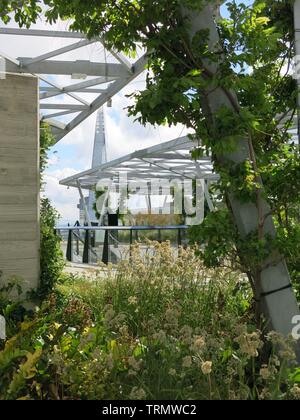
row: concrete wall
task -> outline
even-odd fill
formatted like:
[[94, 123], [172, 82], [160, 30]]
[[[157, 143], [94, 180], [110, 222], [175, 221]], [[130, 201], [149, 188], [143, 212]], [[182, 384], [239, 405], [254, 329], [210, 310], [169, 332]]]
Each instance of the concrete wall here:
[[39, 250], [40, 246], [39, 227], [39, 137], [38, 81], [36, 77], [19, 75], [7, 75], [6, 79], [0, 80], [0, 271], [4, 272], [0, 283], [0, 287], [10, 276], [16, 276], [22, 278], [24, 292], [37, 287], [39, 280]]

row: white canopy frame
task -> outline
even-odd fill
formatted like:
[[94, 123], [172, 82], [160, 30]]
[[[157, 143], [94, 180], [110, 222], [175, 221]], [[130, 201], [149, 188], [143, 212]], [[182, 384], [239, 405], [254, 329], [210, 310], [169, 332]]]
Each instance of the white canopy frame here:
[[[130, 185], [135, 185], [138, 187], [142, 184], [149, 186], [152, 180], [176, 180], [182, 182], [186, 180], [204, 180], [204, 196], [206, 200], [210, 211], [216, 210], [209, 192], [209, 183], [218, 180], [219, 176], [213, 172], [213, 166], [210, 156], [204, 157], [194, 160], [191, 155], [191, 150], [197, 147], [197, 142], [190, 136], [185, 136], [170, 141], [137, 151], [94, 168], [80, 173], [60, 181], [60, 184], [65, 186], [89, 190], [94, 190], [98, 182], [102, 180], [109, 180], [118, 185], [121, 177], [125, 176]], [[151, 209], [151, 190], [147, 189], [141, 193], [146, 196], [146, 202]]]
[[[86, 60], [60, 60], [56, 57], [74, 51], [92, 44], [101, 44], [102, 47], [106, 48], [102, 40], [98, 38], [89, 40], [83, 33], [76, 32], [0, 27], [0, 36], [19, 36], [20, 43], [24, 44], [27, 37], [38, 37], [59, 38], [65, 41], [73, 40], [75, 42], [52, 51], [47, 51], [35, 57], [11, 57], [0, 51], [0, 57], [4, 58], [6, 73], [21, 73], [37, 75], [42, 83], [40, 87], [40, 100], [41, 120], [47, 122], [51, 127], [57, 142], [64, 137], [107, 102], [133, 80], [143, 72], [147, 63], [146, 55], [141, 56], [136, 62], [131, 62], [121, 54], [113, 50], [109, 50], [110, 55], [109, 60], [105, 53], [105, 62], [94, 62]], [[74, 79], [87, 79], [66, 86], [62, 86], [52, 80], [57, 76], [70, 76]], [[71, 99], [70, 103], [62, 103], [60, 95], [65, 95]], [[85, 94], [93, 94], [94, 99], [89, 101], [85, 99]], [[67, 123], [63, 120], [65, 116], [72, 117]]]
[[170, 141], [137, 151], [94, 168], [72, 176], [60, 181], [60, 184], [70, 187], [77, 187], [77, 181], [79, 181], [82, 188], [87, 190], [94, 189], [97, 182], [102, 179], [111, 179], [118, 183], [120, 173], [126, 173], [127, 179], [132, 182], [142, 180], [148, 182], [154, 179], [182, 179], [180, 180], [188, 179], [193, 180], [199, 178], [212, 181], [218, 180], [219, 176], [213, 172], [213, 165], [210, 157], [204, 157], [194, 160], [191, 156], [191, 150], [197, 146], [197, 142], [188, 136], [184, 136]]

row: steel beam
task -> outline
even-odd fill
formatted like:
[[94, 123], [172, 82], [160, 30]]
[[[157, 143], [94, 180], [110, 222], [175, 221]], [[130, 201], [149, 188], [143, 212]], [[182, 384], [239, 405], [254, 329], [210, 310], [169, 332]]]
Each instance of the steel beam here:
[[[26, 61], [26, 66], [28, 66], [49, 59], [75, 50], [94, 43], [97, 41], [95, 40], [87, 40], [87, 39], [78, 42], [74, 44], [69, 45], [41, 55], [34, 58], [27, 58]], [[21, 63], [22, 65], [22, 59], [18, 59]]]
[[[122, 90], [125, 86], [133, 80], [144, 71], [147, 61], [146, 55], [144, 55], [136, 63], [133, 68], [133, 72], [127, 78], [121, 79], [111, 84], [105, 93], [104, 93], [94, 101], [91, 103], [89, 110], [84, 111], [79, 115], [72, 121], [67, 125], [66, 130], [68, 132], [72, 131], [75, 128], [107, 102], [110, 99], [116, 94]], [[61, 134], [57, 139], [58, 141], [66, 135], [66, 132]]]
[[[78, 41], [54, 50], [46, 52], [35, 57], [28, 57], [12, 58], [4, 54], [0, 54], [6, 61], [6, 72], [11, 73], [27, 73], [36, 75], [48, 86], [41, 86], [40, 100], [50, 99], [65, 94], [69, 96], [80, 104], [64, 105], [47, 102], [47, 104], [41, 103], [41, 110], [52, 109], [57, 111], [50, 114], [52, 131], [57, 141], [61, 139], [103, 105], [143, 71], [146, 63], [145, 56], [133, 64], [120, 53], [112, 49], [107, 49], [101, 38], [88, 39], [84, 33], [75, 32], [11, 28], [0, 28], [0, 35], [10, 35], [23, 37], [42, 37], [61, 38], [67, 40], [74, 39]], [[93, 62], [86, 60], [71, 61], [51, 59], [97, 42], [101, 43], [109, 52], [116, 62]], [[94, 78], [66, 86], [61, 86], [55, 82], [54, 76], [75, 76], [75, 75]], [[54, 118], [61, 118], [74, 112], [79, 113], [73, 120], [62, 128], [61, 124], [55, 122]], [[96, 99], [90, 102], [83, 98], [83, 94], [92, 94], [97, 95]], [[41, 115], [41, 119], [48, 122], [50, 118], [46, 115]], [[98, 85], [105, 85], [102, 89]], [[66, 112], [60, 112], [63, 108]]]
[[118, 78], [127, 77], [131, 73], [120, 64], [116, 63], [100, 63], [92, 62], [87, 60], [69, 61], [48, 60], [35, 62], [33, 58], [25, 57], [19, 57], [20, 66], [18, 67], [8, 64], [8, 70], [10, 69], [15, 72], [24, 73], [24, 72], [37, 74], [56, 75], [63, 75], [82, 74], [88, 76], [98, 76]]
[[[254, 291], [256, 300], [260, 302], [260, 308], [267, 322], [266, 328], [275, 330], [285, 336], [291, 335], [293, 328], [293, 319], [300, 314], [298, 304], [291, 283], [291, 279], [284, 258], [280, 255], [272, 255], [260, 264], [262, 268], [258, 276], [251, 280], [255, 281]], [[250, 234], [259, 230], [260, 219], [264, 217], [263, 238], [275, 237], [276, 233], [269, 206], [266, 201], [262, 182], [260, 188], [261, 199], [258, 207], [256, 203], [240, 201], [234, 191], [229, 192], [227, 197], [240, 237], [244, 239]], [[211, 2], [206, 1], [203, 8], [198, 11], [182, 7], [183, 16], [190, 20], [190, 39], [191, 43], [196, 34], [204, 30], [209, 34], [208, 41], [208, 50], [212, 53], [220, 52], [220, 39], [214, 18], [214, 6]], [[213, 88], [209, 85], [203, 93], [204, 109], [209, 109], [208, 119], [221, 109], [226, 108], [232, 112], [236, 112], [233, 102], [239, 107], [235, 91], [230, 92], [231, 98], [221, 87]], [[216, 155], [218, 166], [227, 168], [229, 163], [234, 166], [255, 158], [247, 137], [241, 137], [234, 151]], [[218, 55], [221, 59], [217, 62], [208, 59], [204, 59], [204, 64], [210, 73], [214, 75], [219, 74], [222, 56]], [[300, 340], [297, 345], [298, 355], [298, 363], [300, 360]]]

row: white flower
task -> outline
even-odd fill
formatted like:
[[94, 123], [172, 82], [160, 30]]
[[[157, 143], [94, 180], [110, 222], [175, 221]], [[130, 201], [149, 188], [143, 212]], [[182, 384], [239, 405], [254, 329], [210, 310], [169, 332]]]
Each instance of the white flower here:
[[132, 356], [128, 358], [128, 363], [131, 368], [136, 371], [139, 371], [141, 368], [142, 360], [135, 360], [137, 359], [133, 356]]
[[142, 388], [134, 387], [131, 392], [129, 398], [132, 400], [142, 400], [146, 398], [146, 394], [144, 390]]
[[291, 393], [294, 398], [298, 400], [300, 400], [300, 388], [299, 386], [295, 384], [291, 390]]
[[202, 373], [205, 375], [207, 375], [211, 374], [212, 370], [212, 362], [210, 361], [205, 361], [207, 362], [203, 362], [201, 366]]
[[264, 380], [268, 380], [270, 376], [270, 372], [267, 365], [263, 365], [261, 369], [260, 370], [260, 375]]
[[205, 341], [203, 337], [201, 336], [194, 336], [194, 340], [193, 343], [190, 348], [192, 352], [198, 353], [202, 351], [205, 346]]
[[235, 340], [239, 345], [242, 352], [243, 353], [251, 357], [257, 357], [258, 355], [258, 349], [262, 347], [262, 342], [258, 333], [259, 332], [254, 332], [249, 334], [247, 333], [243, 333], [238, 337]]
[[131, 305], [136, 305], [138, 300], [136, 296], [130, 296], [128, 299], [128, 303]]
[[175, 377], [177, 373], [175, 369], [173, 368], [172, 367], [169, 371], [169, 375], [174, 377], [174, 375]]

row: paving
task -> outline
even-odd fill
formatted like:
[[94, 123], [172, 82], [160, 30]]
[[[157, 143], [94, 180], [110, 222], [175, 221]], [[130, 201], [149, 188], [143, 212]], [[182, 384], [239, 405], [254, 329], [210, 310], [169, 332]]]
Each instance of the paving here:
[[65, 267], [64, 272], [71, 275], [80, 277], [84, 277], [93, 279], [101, 277], [106, 277], [108, 273], [106, 269], [101, 267], [99, 267], [96, 265], [80, 264], [76, 263], [72, 263], [68, 262]]

